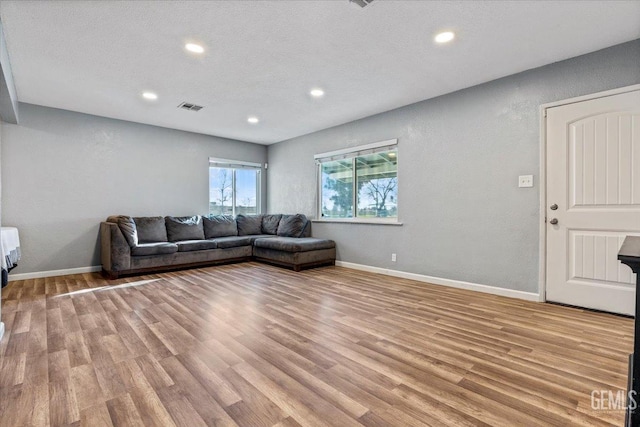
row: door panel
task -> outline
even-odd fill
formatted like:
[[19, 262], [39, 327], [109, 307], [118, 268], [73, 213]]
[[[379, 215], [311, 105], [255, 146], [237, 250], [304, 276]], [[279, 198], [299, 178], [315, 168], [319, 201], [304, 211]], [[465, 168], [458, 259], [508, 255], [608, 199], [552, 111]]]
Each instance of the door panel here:
[[[630, 269], [617, 261], [617, 253], [626, 235], [640, 235], [640, 90], [547, 109], [547, 283], [546, 300], [625, 314], [634, 314], [635, 277]], [[558, 204], [557, 210], [549, 209], [552, 204]], [[557, 225], [549, 223], [552, 218], [557, 219]]]
[[590, 280], [596, 282], [607, 282], [611, 284], [626, 284], [635, 285], [635, 277], [632, 273], [631, 269], [617, 261], [617, 254], [627, 233], [622, 233], [569, 230], [570, 253], [569, 258], [572, 262], [572, 268], [569, 280]]

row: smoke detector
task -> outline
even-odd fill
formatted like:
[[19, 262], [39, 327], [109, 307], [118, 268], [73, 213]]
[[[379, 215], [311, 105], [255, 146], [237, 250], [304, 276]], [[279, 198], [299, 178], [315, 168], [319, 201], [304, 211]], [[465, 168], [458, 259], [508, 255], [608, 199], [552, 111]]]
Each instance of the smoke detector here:
[[201, 110], [201, 109], [205, 107], [191, 103], [187, 102], [182, 102], [178, 107], [178, 108], [196, 112]]
[[350, 3], [353, 3], [358, 5], [362, 8], [363, 8], [372, 3], [375, 0], [349, 0]]

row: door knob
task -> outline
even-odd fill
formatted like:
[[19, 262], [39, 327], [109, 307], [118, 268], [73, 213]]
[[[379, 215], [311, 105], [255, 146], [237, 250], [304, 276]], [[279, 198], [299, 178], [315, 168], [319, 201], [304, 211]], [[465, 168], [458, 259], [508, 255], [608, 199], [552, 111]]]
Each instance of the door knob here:
[[550, 209], [555, 211], [556, 210], [558, 209], [558, 205], [556, 204], [552, 204], [550, 207]]
[[549, 221], [550, 223], [550, 224], [554, 225], [558, 224], [558, 220], [557, 218], [553, 218]]

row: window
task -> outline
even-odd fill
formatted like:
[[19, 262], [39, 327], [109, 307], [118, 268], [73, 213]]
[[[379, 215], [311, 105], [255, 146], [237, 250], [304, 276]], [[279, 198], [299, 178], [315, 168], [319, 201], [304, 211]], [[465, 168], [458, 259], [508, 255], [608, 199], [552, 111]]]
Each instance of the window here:
[[210, 159], [209, 172], [209, 212], [213, 215], [236, 215], [240, 214], [253, 215], [259, 214], [261, 210], [260, 191], [261, 165], [259, 164], [218, 159]]
[[319, 217], [323, 219], [354, 219], [377, 220], [384, 218], [391, 219], [397, 219], [398, 213], [398, 188], [397, 171], [398, 159], [397, 140], [391, 140], [350, 149], [317, 155], [315, 157], [318, 164], [319, 187]]

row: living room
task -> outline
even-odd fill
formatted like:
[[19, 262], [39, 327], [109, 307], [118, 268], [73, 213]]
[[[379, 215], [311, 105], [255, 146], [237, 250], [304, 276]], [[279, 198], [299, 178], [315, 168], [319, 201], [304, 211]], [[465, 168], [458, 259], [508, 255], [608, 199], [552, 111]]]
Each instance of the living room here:
[[[1, 224], [19, 232], [20, 258], [1, 294], [0, 425], [344, 425], [622, 425], [624, 409], [594, 407], [594, 391], [627, 392], [628, 358], [634, 343], [632, 318], [636, 276], [615, 258], [625, 235], [640, 235], [640, 177], [635, 161], [640, 145], [636, 131], [620, 132], [620, 159], [628, 159], [629, 199], [620, 183], [615, 204], [630, 215], [605, 230], [579, 236], [582, 274], [590, 284], [615, 284], [597, 291], [564, 295], [566, 271], [550, 268], [557, 247], [552, 238], [591, 228], [566, 226], [572, 211], [557, 198], [550, 136], [555, 112], [575, 104], [637, 95], [640, 82], [640, 4], [634, 1], [470, 2], [364, 1], [254, 2], [32, 2], [3, 0], [0, 7]], [[100, 226], [113, 214], [133, 217], [255, 214], [304, 214], [314, 238], [335, 242], [335, 265], [294, 271], [254, 261], [161, 272], [155, 270], [111, 280], [104, 278]], [[601, 107], [607, 112], [622, 110], [635, 130], [634, 108]], [[587, 205], [603, 210], [596, 189]], [[592, 115], [576, 112], [568, 124]]]

